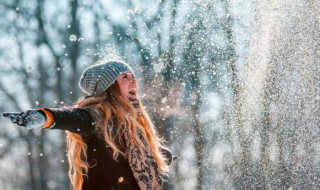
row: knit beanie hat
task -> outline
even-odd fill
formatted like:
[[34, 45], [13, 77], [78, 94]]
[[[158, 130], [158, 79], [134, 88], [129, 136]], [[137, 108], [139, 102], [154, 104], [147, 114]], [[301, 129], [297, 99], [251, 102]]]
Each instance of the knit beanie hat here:
[[127, 64], [121, 61], [117, 60], [111, 60], [113, 61], [109, 61], [96, 64], [87, 68], [82, 74], [80, 78], [79, 86], [83, 92], [89, 95], [99, 94], [106, 90], [110, 85], [114, 83], [119, 76], [123, 73], [127, 71], [132, 71], [130, 72], [134, 73], [132, 68]]

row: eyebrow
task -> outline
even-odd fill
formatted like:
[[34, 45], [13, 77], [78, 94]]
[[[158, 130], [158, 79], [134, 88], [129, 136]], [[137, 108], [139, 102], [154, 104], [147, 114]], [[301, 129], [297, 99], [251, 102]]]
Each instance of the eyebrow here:
[[[121, 74], [121, 76], [127, 76], [128, 74], [129, 73], [125, 73]], [[134, 76], [134, 74], [130, 74], [133, 76]]]

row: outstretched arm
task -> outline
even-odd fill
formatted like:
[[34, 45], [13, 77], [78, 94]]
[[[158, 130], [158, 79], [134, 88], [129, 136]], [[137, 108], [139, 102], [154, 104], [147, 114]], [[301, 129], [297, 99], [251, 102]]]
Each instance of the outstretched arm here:
[[42, 108], [38, 110], [29, 110], [25, 112], [17, 113], [3, 113], [3, 117], [9, 117], [12, 122], [24, 127], [31, 128], [47, 128], [64, 130], [68, 130], [75, 133], [82, 134], [87, 134], [93, 132], [95, 124], [94, 115], [97, 111], [93, 109], [87, 108]]
[[93, 117], [96, 111], [94, 109], [86, 108], [74, 108], [70, 109], [52, 108], [54, 109], [47, 108], [43, 108], [39, 110], [42, 111], [48, 119], [46, 121], [44, 128], [58, 129], [63, 130], [69, 130], [70, 132], [82, 134], [90, 133], [94, 131], [95, 122], [94, 117]]

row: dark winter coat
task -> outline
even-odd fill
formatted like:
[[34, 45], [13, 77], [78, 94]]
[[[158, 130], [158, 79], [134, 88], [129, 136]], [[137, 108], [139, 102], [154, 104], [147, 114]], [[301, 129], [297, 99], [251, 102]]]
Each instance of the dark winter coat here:
[[73, 109], [46, 109], [54, 114], [54, 124], [49, 128], [53, 129], [68, 130], [77, 134], [81, 134], [88, 147], [87, 152], [89, 168], [88, 173], [88, 177], [84, 176], [83, 190], [131, 190], [138, 190], [140, 189], [134, 177], [128, 162], [123, 155], [119, 155], [117, 160], [113, 159], [111, 148], [107, 146], [105, 142], [99, 138], [93, 133], [95, 129], [95, 123], [93, 115], [94, 114], [92, 109], [80, 109], [77, 108]]

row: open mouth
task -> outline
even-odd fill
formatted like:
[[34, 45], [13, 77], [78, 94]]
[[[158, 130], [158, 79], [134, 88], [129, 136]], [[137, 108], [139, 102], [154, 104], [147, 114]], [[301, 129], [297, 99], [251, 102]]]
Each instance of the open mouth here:
[[134, 95], [138, 94], [137, 93], [136, 89], [133, 89], [129, 91], [129, 94]]

